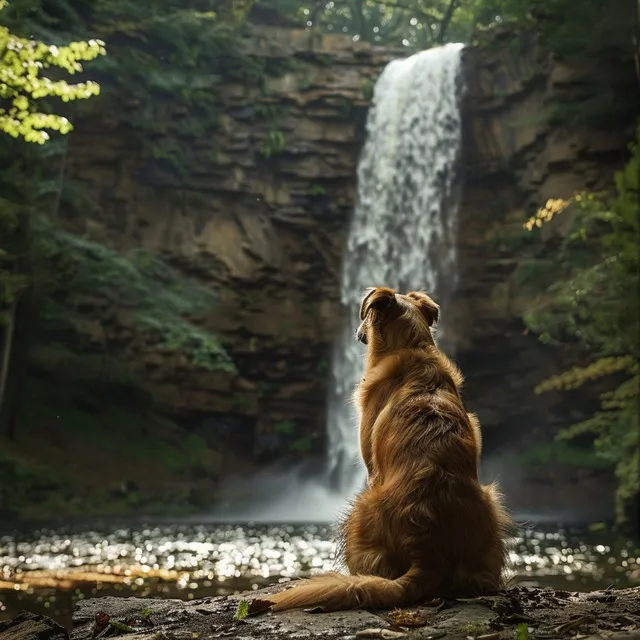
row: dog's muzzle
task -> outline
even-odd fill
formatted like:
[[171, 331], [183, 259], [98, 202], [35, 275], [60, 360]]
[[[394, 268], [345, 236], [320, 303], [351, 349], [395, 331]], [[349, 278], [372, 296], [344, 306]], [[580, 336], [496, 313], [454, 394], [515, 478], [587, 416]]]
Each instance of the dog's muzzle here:
[[356, 339], [360, 342], [365, 345], [367, 345], [367, 338], [366, 333], [363, 329], [362, 324], [356, 331]]

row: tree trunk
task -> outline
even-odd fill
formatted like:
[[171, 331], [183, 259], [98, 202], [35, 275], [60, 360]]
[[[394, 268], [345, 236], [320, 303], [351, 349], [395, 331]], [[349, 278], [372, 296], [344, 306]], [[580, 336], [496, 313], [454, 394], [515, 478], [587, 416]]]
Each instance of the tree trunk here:
[[11, 360], [11, 352], [12, 350], [16, 311], [16, 301], [11, 304], [8, 314], [8, 320], [3, 332], [2, 351], [0, 363], [0, 416], [5, 403], [5, 397], [9, 375], [9, 371]]
[[57, 220], [62, 194], [64, 188], [66, 171], [69, 146], [69, 136], [67, 135], [62, 142], [63, 146], [63, 151], [57, 178], [58, 178], [58, 187], [52, 204], [51, 215], [52, 219]]
[[30, 289], [21, 298], [19, 302], [15, 305], [12, 341], [10, 359], [6, 374], [3, 403], [0, 407], [0, 423], [8, 439], [12, 441], [16, 439], [19, 414], [22, 402], [28, 368], [29, 357], [30, 334], [33, 323], [33, 293]]

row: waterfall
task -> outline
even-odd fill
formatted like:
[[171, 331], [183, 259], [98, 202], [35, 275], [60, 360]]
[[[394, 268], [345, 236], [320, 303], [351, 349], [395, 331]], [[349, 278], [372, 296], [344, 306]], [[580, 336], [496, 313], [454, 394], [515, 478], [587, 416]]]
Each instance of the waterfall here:
[[[358, 167], [358, 196], [344, 257], [340, 292], [343, 315], [343, 328], [333, 352], [328, 418], [329, 456], [328, 484], [343, 503], [361, 488], [366, 474], [360, 460], [356, 417], [351, 401], [352, 392], [362, 373], [365, 347], [355, 340], [359, 303], [366, 288], [372, 286], [388, 286], [401, 291], [424, 290], [434, 297], [444, 309], [445, 324], [447, 298], [455, 287], [457, 278], [455, 241], [458, 200], [458, 171], [461, 142], [460, 102], [462, 87], [460, 54], [463, 45], [449, 44], [389, 63], [377, 82], [367, 124], [367, 136]], [[437, 339], [442, 348], [444, 335], [440, 329]]]
[[[365, 347], [355, 340], [359, 303], [365, 288], [378, 285], [390, 286], [398, 290], [426, 290], [444, 309], [445, 324], [447, 297], [456, 285], [457, 171], [461, 145], [461, 119], [459, 106], [462, 89], [460, 54], [463, 45], [450, 44], [389, 63], [377, 82], [367, 124], [367, 136], [358, 167], [358, 198], [351, 225], [343, 264], [341, 286], [342, 332], [334, 347], [328, 410], [329, 459], [326, 476], [303, 480], [298, 470], [271, 472], [247, 480], [246, 492], [254, 497], [249, 509], [234, 510], [233, 504], [224, 504], [218, 511], [216, 519], [283, 522], [287, 521], [330, 522], [347, 506], [347, 502], [363, 485], [366, 474], [360, 461], [357, 422], [351, 401], [352, 392], [362, 373]], [[443, 334], [440, 330], [437, 340], [443, 346]], [[241, 493], [237, 480], [233, 490]]]

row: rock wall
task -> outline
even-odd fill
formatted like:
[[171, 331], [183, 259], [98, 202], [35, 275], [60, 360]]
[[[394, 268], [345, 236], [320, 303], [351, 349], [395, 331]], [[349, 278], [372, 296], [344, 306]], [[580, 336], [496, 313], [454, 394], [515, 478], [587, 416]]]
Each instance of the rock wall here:
[[[544, 346], [526, 330], [521, 317], [527, 300], [520, 285], [523, 223], [550, 198], [565, 198], [583, 190], [611, 189], [614, 173], [625, 163], [627, 142], [633, 138], [634, 116], [633, 110], [596, 127], [548, 119], [553, 110], [573, 99], [585, 80], [599, 73], [612, 95], [627, 98], [639, 92], [632, 68], [623, 65], [595, 70], [568, 63], [544, 52], [530, 36], [505, 32], [494, 34], [488, 43], [464, 50], [466, 93], [463, 148], [464, 186], [459, 229], [460, 285], [450, 311], [457, 349], [456, 356], [466, 376], [466, 399], [469, 409], [478, 412], [484, 428], [488, 476], [499, 469], [501, 482], [513, 507], [520, 511], [559, 517], [591, 519], [611, 515], [611, 475], [576, 467], [558, 469], [551, 465], [525, 472], [517, 462], [506, 463], [508, 453], [525, 451], [533, 445], [550, 441], [558, 429], [580, 420], [593, 406], [594, 399], [581, 394], [534, 394], [533, 387], [546, 377], [565, 369], [572, 353]], [[563, 230], [550, 226], [552, 235]]]
[[[141, 366], [153, 382], [166, 409], [191, 428], [228, 437], [257, 461], [283, 455], [292, 448], [315, 456], [324, 452], [326, 384], [330, 345], [337, 331], [339, 276], [342, 249], [356, 191], [356, 167], [372, 85], [385, 64], [399, 53], [342, 38], [288, 28], [259, 26], [248, 37], [254, 54], [296, 61], [295, 68], [279, 77], [266, 78], [262, 92], [236, 81], [225, 84], [221, 99], [220, 128], [193, 144], [199, 166], [182, 185], [164, 181], [123, 129], [105, 114], [81, 122], [70, 143], [67, 174], [87, 186], [99, 207], [79, 228], [121, 249], [139, 246], [168, 255], [172, 261], [209, 284], [219, 294], [219, 306], [201, 322], [218, 336], [238, 367], [239, 374], [202, 372], [170, 357], [141, 354]], [[549, 351], [525, 331], [521, 318], [517, 249], [505, 239], [519, 235], [524, 220], [549, 198], [566, 197], [578, 190], [610, 186], [613, 172], [621, 166], [633, 121], [616, 120], [608, 129], [573, 128], [544, 121], [547, 108], [563, 101], [589, 70], [574, 67], [543, 53], [531, 38], [504, 33], [463, 53], [467, 86], [464, 110], [464, 185], [459, 227], [460, 283], [446, 321], [456, 344], [456, 357], [466, 374], [468, 409], [477, 411], [485, 427], [485, 449], [490, 460], [506, 450], [523, 449], [576, 418], [578, 402], [572, 404], [557, 395], [533, 396], [534, 385], [563, 366], [559, 352]], [[537, 486], [533, 500], [531, 480], [510, 476], [514, 506], [525, 510], [552, 507], [559, 488]], [[610, 509], [608, 481], [583, 471], [554, 480], [598, 490], [606, 510]], [[633, 91], [633, 74], [627, 69], [608, 70], [612, 91]]]
[[262, 89], [235, 81], [225, 82], [220, 99], [219, 128], [208, 133], [211, 137], [193, 142], [198, 166], [182, 184], [171, 185], [158, 174], [156, 162], [145, 160], [126, 130], [106, 112], [80, 122], [70, 144], [66, 175], [86, 185], [98, 207], [77, 229], [120, 249], [141, 247], [167, 255], [172, 262], [206, 282], [219, 294], [219, 305], [201, 323], [217, 335], [237, 365], [239, 375], [197, 370], [169, 355], [140, 353], [144, 368], [165, 408], [192, 428], [220, 436], [224, 434], [256, 457], [285, 453], [291, 445], [300, 452], [322, 453], [325, 430], [324, 408], [329, 349], [337, 330], [339, 270], [347, 223], [354, 204], [357, 157], [363, 140], [366, 111], [375, 78], [390, 58], [390, 52], [338, 36], [322, 36], [308, 31], [261, 25], [247, 33], [247, 46], [252, 54], [286, 60], [291, 70], [278, 77], [266, 77]]

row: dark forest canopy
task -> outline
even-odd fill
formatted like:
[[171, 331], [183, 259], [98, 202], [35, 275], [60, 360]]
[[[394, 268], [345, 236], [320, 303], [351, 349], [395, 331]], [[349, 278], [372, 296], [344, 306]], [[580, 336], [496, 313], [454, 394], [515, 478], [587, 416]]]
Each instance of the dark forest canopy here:
[[638, 12], [633, 0], [583, 0], [577, 5], [569, 0], [337, 0], [315, 2], [298, 2], [294, 0], [258, 0], [256, 7], [267, 7], [295, 19], [309, 28], [318, 28], [330, 33], [341, 33], [370, 42], [422, 49], [448, 42], [472, 42], [482, 31], [501, 25], [510, 25], [522, 29], [536, 30], [543, 34], [557, 53], [588, 55], [596, 50], [600, 52], [605, 48], [632, 51], [633, 45], [634, 15]]
[[[632, 50], [637, 11], [634, 0], [583, 0], [577, 5], [569, 0], [325, 0], [318, 2], [303, 0], [190, 0], [186, 2], [149, 0], [142, 2], [127, 0], [13, 0], [2, 19], [10, 25], [25, 28], [52, 42], [58, 42], [66, 33], [86, 29], [87, 23], [103, 27], [128, 26], [132, 30], [163, 20], [166, 32], [188, 21], [202, 24], [213, 19], [219, 23], [238, 26], [249, 17], [270, 15], [272, 19], [311, 28], [318, 28], [329, 33], [339, 33], [370, 42], [421, 49], [453, 41], [468, 43], [487, 29], [506, 24], [522, 29], [535, 30], [543, 34], [557, 53], [589, 55], [607, 49], [611, 51]], [[83, 36], [94, 37], [93, 33], [85, 31]]]

